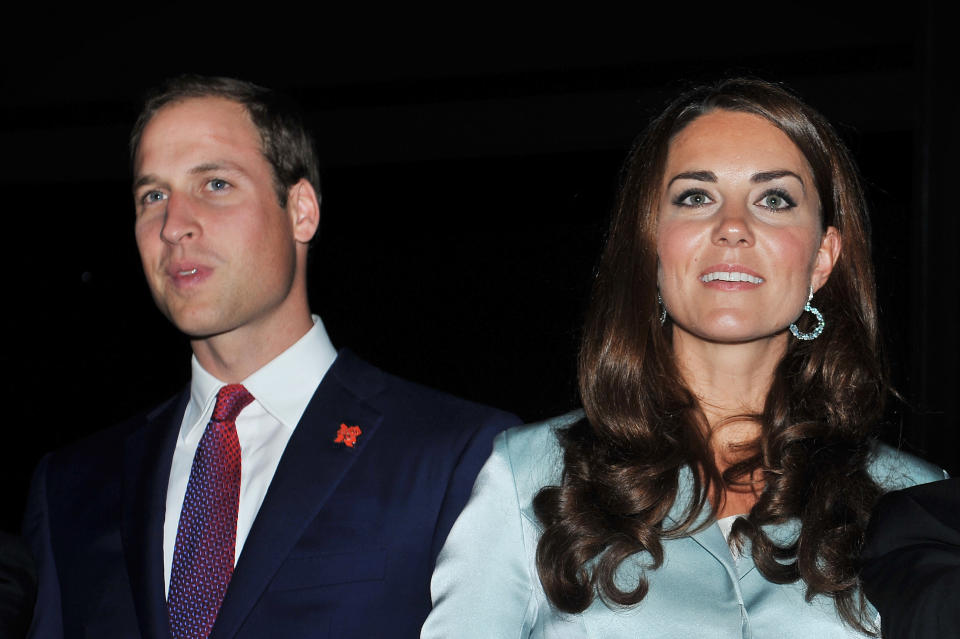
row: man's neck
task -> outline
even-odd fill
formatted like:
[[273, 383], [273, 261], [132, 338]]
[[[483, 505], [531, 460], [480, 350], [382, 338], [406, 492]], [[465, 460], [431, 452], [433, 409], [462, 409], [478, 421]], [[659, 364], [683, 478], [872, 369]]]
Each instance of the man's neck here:
[[304, 336], [314, 326], [309, 311], [280, 322], [274, 321], [267, 326], [252, 324], [224, 333], [191, 341], [191, 345], [197, 360], [204, 369], [217, 378], [227, 383], [239, 383], [277, 357]]

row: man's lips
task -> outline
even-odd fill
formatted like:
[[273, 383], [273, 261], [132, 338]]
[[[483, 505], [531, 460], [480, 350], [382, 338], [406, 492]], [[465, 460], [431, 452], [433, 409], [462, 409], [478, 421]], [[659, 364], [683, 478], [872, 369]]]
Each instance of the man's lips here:
[[212, 271], [212, 269], [199, 263], [187, 262], [176, 262], [168, 265], [165, 272], [170, 279], [178, 285], [187, 285], [198, 282], [207, 277]]

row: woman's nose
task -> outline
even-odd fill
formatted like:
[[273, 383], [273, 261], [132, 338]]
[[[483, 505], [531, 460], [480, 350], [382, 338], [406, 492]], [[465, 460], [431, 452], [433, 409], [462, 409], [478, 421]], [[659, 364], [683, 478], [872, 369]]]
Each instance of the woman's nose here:
[[718, 218], [713, 233], [713, 241], [715, 245], [737, 247], [748, 247], [754, 245], [754, 237], [749, 218], [749, 212], [740, 207], [726, 204], [718, 211]]

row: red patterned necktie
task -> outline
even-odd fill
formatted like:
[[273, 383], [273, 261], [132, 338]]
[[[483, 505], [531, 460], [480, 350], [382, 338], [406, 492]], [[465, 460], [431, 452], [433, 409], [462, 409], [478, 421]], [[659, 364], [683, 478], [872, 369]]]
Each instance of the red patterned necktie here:
[[241, 453], [235, 422], [238, 415], [254, 398], [241, 384], [231, 384], [220, 389], [213, 412], [196, 450], [178, 525], [168, 597], [168, 615], [172, 634], [175, 639], [206, 639], [211, 631], [233, 572], [241, 474]]

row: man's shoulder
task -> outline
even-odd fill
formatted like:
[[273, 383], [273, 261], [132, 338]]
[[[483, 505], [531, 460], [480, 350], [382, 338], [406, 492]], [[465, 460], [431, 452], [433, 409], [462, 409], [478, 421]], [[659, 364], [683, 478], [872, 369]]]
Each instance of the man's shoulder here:
[[882, 496], [878, 503], [876, 512], [886, 517], [888, 522], [910, 513], [908, 517], [915, 521], [922, 517], [917, 514], [921, 511], [942, 521], [949, 521], [952, 528], [960, 532], [960, 478], [952, 478], [939, 481], [934, 481], [899, 490], [889, 492]]
[[414, 430], [427, 429], [436, 437], [438, 426], [444, 430], [475, 429], [486, 425], [502, 429], [519, 424], [521, 419], [509, 412], [469, 400], [393, 375], [365, 361], [347, 349], [342, 349], [330, 372], [339, 382], [360, 399], [380, 411], [386, 419], [393, 421], [402, 420], [406, 428]]
[[169, 411], [176, 411], [179, 407], [179, 414], [182, 416], [188, 394], [188, 390], [181, 390], [176, 394], [154, 406], [140, 411], [111, 426], [98, 430], [48, 454], [48, 467], [53, 468], [70, 468], [75, 472], [85, 467], [95, 467], [107, 459], [111, 460], [122, 454], [125, 444], [129, 437], [157, 420], [165, 420]]

